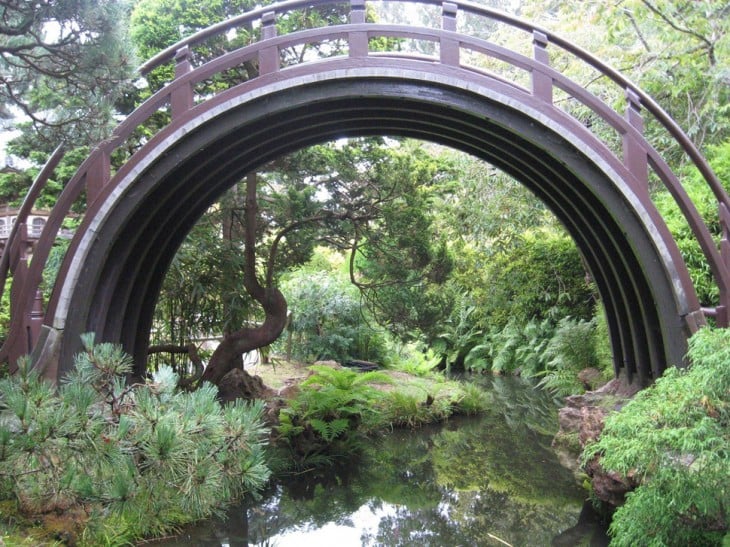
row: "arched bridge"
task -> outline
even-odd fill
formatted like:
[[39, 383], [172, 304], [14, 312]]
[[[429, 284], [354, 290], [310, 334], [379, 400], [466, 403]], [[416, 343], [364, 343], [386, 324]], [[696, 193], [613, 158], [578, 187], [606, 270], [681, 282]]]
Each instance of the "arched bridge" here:
[[[369, 22], [364, 1], [293, 0], [257, 9], [197, 33], [159, 54], [140, 69], [143, 75], [163, 64], [174, 63], [175, 77], [120, 124], [110, 138], [98, 145], [63, 191], [28, 262], [23, 250], [27, 234], [24, 219], [62, 152], [56, 152], [31, 188], [0, 263], [0, 283], [12, 275], [10, 335], [0, 355], [12, 364], [19, 355], [30, 352], [47, 377], [57, 380], [70, 366], [82, 332], [95, 331], [99, 339], [121, 343], [143, 371], [154, 305], [166, 270], [187, 232], [214, 201], [248, 172], [281, 155], [309, 145], [346, 136], [397, 135], [433, 141], [473, 154], [509, 173], [543, 200], [566, 227], [585, 259], [606, 307], [616, 372], [647, 384], [668, 365], [682, 363], [688, 337], [711, 316], [719, 326], [728, 326], [730, 251], [728, 236], [730, 199], [700, 153], [659, 105], [626, 78], [581, 49], [546, 30], [496, 10], [466, 2], [411, 2], [412, 9], [438, 9], [438, 28]], [[711, 307], [701, 307], [679, 250], [649, 195], [649, 178], [663, 184], [673, 196], [701, 246], [718, 289], [719, 301]], [[723, 238], [719, 246], [663, 157], [644, 136], [643, 125], [646, 116], [664, 128], [687, 158], [695, 164], [716, 196]], [[46, 306], [39, 295], [42, 272], [60, 226], [70, 207], [84, 192], [88, 205]], [[586, 64], [625, 95], [626, 108], [618, 112], [550, 64], [551, 55]], [[461, 30], [469, 17], [487, 18], [524, 37], [526, 55]], [[338, 23], [277, 36], [277, 24], [298, 10], [334, 8], [344, 17]], [[259, 34], [257, 41], [196, 66], [195, 48], [211, 38], [223, 40], [241, 27]], [[212, 96], [199, 93], [201, 83], [241, 66], [256, 66], [256, 75]], [[158, 111], [169, 113], [170, 122], [127, 158], [128, 140]], [[282, 52], [310, 44], [332, 44], [329, 57], [285, 56]], [[590, 112], [591, 124], [582, 123], [563, 106], [573, 103]], [[409, 52], [407, 45], [412, 42], [428, 46]], [[598, 125], [607, 128], [612, 136], [594, 130]]]

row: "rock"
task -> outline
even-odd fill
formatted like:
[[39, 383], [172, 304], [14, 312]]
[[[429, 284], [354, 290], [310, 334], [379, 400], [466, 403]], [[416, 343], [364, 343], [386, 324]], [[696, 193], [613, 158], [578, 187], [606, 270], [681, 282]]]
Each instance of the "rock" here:
[[598, 388], [604, 380], [602, 372], [598, 369], [593, 367], [589, 367], [582, 370], [578, 373], [578, 379], [583, 385], [586, 390], [594, 390]]
[[[566, 397], [564, 407], [560, 409], [558, 414], [560, 428], [553, 441], [553, 446], [562, 453], [561, 462], [576, 473], [579, 464], [577, 460], [585, 446], [599, 437], [604, 427], [606, 417], [612, 412], [621, 409], [639, 389], [638, 383], [630, 384], [622, 378], [612, 380], [598, 389], [583, 394]], [[593, 492], [596, 498], [615, 508], [624, 502], [625, 494], [635, 488], [640, 481], [632, 474], [625, 477], [613, 472], [607, 472], [600, 466], [600, 457], [598, 456], [585, 465], [583, 470], [591, 479]], [[581, 381], [585, 383], [590, 382], [595, 375], [590, 369], [585, 369], [582, 373]], [[572, 458], [565, 456], [566, 451], [570, 451]]]
[[581, 409], [568, 406], [558, 410], [558, 419], [560, 431], [562, 434], [579, 433], [582, 417]]
[[287, 400], [293, 399], [299, 394], [301, 390], [298, 384], [292, 383], [290, 381], [286, 381], [286, 385], [278, 390], [277, 395], [280, 399]]
[[590, 442], [595, 441], [599, 436], [605, 425], [605, 418], [610, 411], [602, 407], [587, 406], [580, 409], [581, 415], [581, 421], [579, 431], [580, 446], [583, 448]]
[[275, 395], [274, 391], [267, 387], [259, 376], [251, 376], [242, 369], [236, 368], [228, 372], [221, 380], [218, 386], [218, 395], [221, 402], [228, 402], [237, 399], [251, 400], [258, 399], [267, 399]]
[[626, 494], [638, 486], [639, 482], [633, 473], [625, 477], [615, 472], [608, 472], [604, 470], [600, 464], [600, 458], [596, 457], [585, 465], [585, 471], [591, 479], [592, 490], [596, 498], [606, 503], [614, 508], [618, 507], [624, 503]]

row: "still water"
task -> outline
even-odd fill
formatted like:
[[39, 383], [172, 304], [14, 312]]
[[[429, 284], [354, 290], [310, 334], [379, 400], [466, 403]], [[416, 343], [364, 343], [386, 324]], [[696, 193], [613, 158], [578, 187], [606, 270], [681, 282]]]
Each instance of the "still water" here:
[[603, 529], [585, 503], [586, 491], [579, 486], [572, 473], [559, 464], [550, 444], [557, 427], [557, 401], [519, 378], [491, 377], [480, 379], [493, 402], [491, 411], [476, 417], [460, 417], [415, 431], [395, 431], [373, 441], [366, 454], [340, 469], [306, 474], [275, 484], [257, 501], [233, 507], [224, 521], [212, 520], [187, 530], [171, 542], [155, 542], [155, 545], [344, 547], [355, 546], [543, 546], [606, 545]]

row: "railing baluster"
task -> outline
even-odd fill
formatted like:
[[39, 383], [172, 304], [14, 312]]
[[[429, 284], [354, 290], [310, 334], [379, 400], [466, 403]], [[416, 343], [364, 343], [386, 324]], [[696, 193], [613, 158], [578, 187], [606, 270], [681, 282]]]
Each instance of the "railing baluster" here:
[[[531, 75], [532, 77], [532, 92], [534, 96], [548, 103], [552, 103], [553, 97], [553, 82], [550, 76], [538, 70], [533, 70]], [[547, 49], [548, 43], [548, 37], [544, 33], [537, 31], [533, 31], [533, 55], [536, 61], [541, 64], [546, 66], [550, 66], [549, 55]]]
[[[460, 60], [460, 45], [458, 40], [442, 38], [440, 42], [440, 59], [443, 64], [454, 66], [459, 66]], [[442, 26], [443, 30], [454, 32], [456, 31], [456, 19], [458, 7], [455, 3], [447, 2], [442, 3]]]
[[[730, 210], [726, 204], [721, 202], [719, 205], [719, 218], [722, 231], [722, 237], [720, 243], [720, 252], [722, 260], [727, 271], [730, 271]], [[719, 304], [716, 310], [716, 322], [718, 327], [726, 327], [730, 326], [730, 293], [721, 289], [719, 299]]]
[[[192, 84], [188, 84], [175, 87], [171, 93], [171, 114], [173, 120], [177, 118], [182, 114], [193, 107], [194, 102]], [[179, 49], [175, 56], [175, 80], [192, 71], [192, 65], [190, 61], [191, 56], [191, 52], [188, 46]]]
[[[348, 37], [349, 53], [350, 57], [367, 57], [369, 48], [367, 32], [358, 31], [349, 33]], [[365, 0], [351, 0], [350, 22], [353, 24], [365, 24]]]
[[[648, 159], [646, 151], [636, 137], [628, 132], [623, 135], [623, 159], [624, 163], [630, 172], [636, 179], [637, 185], [634, 189], [639, 197], [643, 199], [649, 200], [648, 183]], [[641, 113], [641, 101], [639, 96], [630, 89], [626, 89], [627, 106], [625, 115], [628, 123], [643, 136], [644, 125]]]
[[[262, 49], [259, 54], [259, 74], [265, 74], [275, 72], [279, 70], [279, 54], [278, 47], [268, 47]], [[275, 24], [276, 20], [276, 15], [274, 11], [269, 11], [262, 16], [262, 39], [265, 40], [276, 37], [277, 32]]]

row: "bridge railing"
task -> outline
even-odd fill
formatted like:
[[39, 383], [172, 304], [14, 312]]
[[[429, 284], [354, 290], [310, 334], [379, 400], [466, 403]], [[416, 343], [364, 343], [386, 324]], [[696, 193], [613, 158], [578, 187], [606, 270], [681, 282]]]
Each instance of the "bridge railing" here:
[[[466, 69], [475, 75], [488, 76], [508, 85], [517, 94], [530, 95], [550, 106], [555, 106], [554, 93], [562, 92], [583, 105], [612, 128], [623, 151], [616, 154], [633, 176], [633, 190], [640, 199], [649, 200], [649, 171], [653, 172], [672, 195], [696, 237], [707, 259], [719, 291], [719, 305], [703, 309], [722, 326], [728, 326], [728, 310], [730, 306], [730, 198], [702, 154], [678, 124], [649, 96], [624, 76], [586, 51], [548, 30], [501, 11], [466, 1], [408, 0], [384, 0], [388, 4], [397, 2], [414, 6], [435, 6], [442, 11], [439, 28], [367, 22], [365, 0], [291, 0], [258, 8], [212, 26], [188, 37], [161, 52], [139, 68], [142, 76], [167, 63], [175, 63], [175, 77], [126, 118], [107, 140], [98, 145], [66, 186], [51, 214], [35, 248], [31, 264], [20, 274], [13, 270], [13, 317], [38, 315], [37, 295], [47, 258], [63, 221], [73, 203], [85, 192], [90, 205], [113, 177], [112, 164], [122, 163], [117, 156], [141, 141], [136, 132], [160, 111], [167, 112], [173, 125], [208, 96], [196, 94], [196, 88], [217, 75], [249, 63], [258, 67], [258, 77], [281, 71], [307, 67], [310, 60], [303, 55], [298, 66], [282, 66], [282, 51], [297, 46], [335, 42], [342, 45], [333, 58], [389, 57], [393, 60], [426, 61]], [[704, 178], [717, 200], [723, 235], [719, 246], [677, 178], [661, 155], [646, 139], [643, 132], [645, 114], [649, 115], [669, 133]], [[612, 81], [627, 99], [626, 112], [619, 112], [550, 65], [551, 48], [584, 64]], [[462, 34], [457, 31], [458, 17], [475, 16], [521, 31], [532, 44], [532, 56], [525, 55], [482, 38]], [[276, 22], [296, 10], [324, 8], [339, 5], [350, 19], [335, 25], [305, 29], [278, 37]], [[225, 53], [195, 68], [194, 48], [237, 30], [258, 32], [261, 36], [253, 43]], [[394, 45], [405, 39], [433, 44], [433, 55], [403, 51], [397, 47], [389, 50], [371, 48], [371, 41], [383, 37], [393, 39]], [[523, 77], [513, 77], [487, 70], [489, 62], [468, 64], [475, 55], [515, 68]], [[0, 291], [12, 269], [4, 252], [0, 266]], [[14, 336], [33, 337], [21, 327], [25, 322], [13, 319], [9, 340]], [[34, 201], [50, 173], [42, 173], [27, 199]], [[0, 360], [12, 354], [7, 343], [0, 350]], [[25, 226], [25, 219], [19, 215], [17, 226]], [[28, 339], [22, 346], [32, 347], [33, 340]], [[49, 303], [49, 310], [56, 308], [53, 297]], [[19, 230], [14, 237], [23, 237]], [[10, 240], [5, 249], [13, 247]]]

